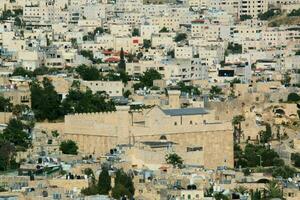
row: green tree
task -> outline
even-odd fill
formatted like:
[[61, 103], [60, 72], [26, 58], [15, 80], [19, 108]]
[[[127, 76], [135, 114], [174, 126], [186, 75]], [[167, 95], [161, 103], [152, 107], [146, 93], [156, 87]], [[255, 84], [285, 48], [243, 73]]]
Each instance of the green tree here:
[[14, 25], [20, 27], [22, 26], [22, 22], [20, 18], [18, 17], [16, 17], [15, 20]]
[[16, 16], [15, 13], [14, 13], [10, 10], [4, 10], [2, 13], [1, 18], [0, 16], [0, 20], [7, 20], [11, 17], [15, 17]]
[[242, 133], [241, 123], [244, 121], [245, 121], [245, 117], [242, 115], [236, 115], [238, 116], [234, 116], [232, 120], [232, 124], [234, 128], [234, 140], [236, 143], [240, 143], [240, 140]]
[[62, 141], [60, 145], [60, 150], [61, 150], [63, 154], [67, 154], [76, 155], [78, 154], [78, 147], [76, 143], [74, 141], [70, 140], [65, 140], [67, 141]]
[[269, 182], [266, 186], [266, 190], [265, 193], [266, 199], [278, 198], [282, 199], [283, 197], [282, 189], [281, 188], [278, 182], [274, 181]]
[[123, 48], [121, 48], [120, 55], [120, 60], [118, 64], [119, 71], [126, 71], [126, 64], [125, 59], [124, 52]]
[[183, 163], [183, 160], [178, 154], [174, 153], [169, 153], [171, 154], [167, 154], [165, 160], [166, 158], [166, 161], [167, 163], [172, 165], [174, 168], [177, 167], [181, 167]]
[[125, 91], [124, 91], [123, 95], [126, 99], [127, 98], [131, 95], [131, 92], [128, 90], [127, 90]]
[[7, 126], [4, 130], [2, 136], [5, 142], [6, 141], [7, 141], [15, 145], [17, 149], [21, 149], [24, 150], [31, 146], [31, 139], [30, 135], [26, 130], [28, 127], [24, 124], [23, 124], [21, 120], [15, 119], [14, 118], [10, 120]]
[[31, 107], [35, 114], [36, 119], [40, 121], [47, 119], [51, 121], [51, 120], [55, 120], [63, 116], [63, 114], [61, 111], [61, 101], [60, 97], [56, 91], [55, 91], [54, 87], [49, 79], [45, 78], [44, 78], [41, 84], [40, 83], [35, 81], [31, 84], [30, 88], [31, 94]]
[[196, 87], [191, 85], [185, 85], [185, 83], [181, 81], [177, 83], [177, 85], [182, 93], [186, 93], [192, 95], [199, 95], [201, 94], [200, 90]]
[[300, 16], [300, 9], [293, 9], [289, 14], [288, 12], [288, 16], [291, 17]]
[[281, 81], [281, 85], [282, 84], [285, 86], [290, 86], [291, 77], [290, 76], [288, 73], [284, 73], [283, 78]]
[[[14, 9], [13, 12], [14, 12], [14, 16], [24, 15], [23, 14], [23, 9]], [[9, 0], [12, 1], [16, 1], [14, 0]]]
[[250, 15], [241, 15], [240, 18], [241, 21], [246, 21], [244, 20], [252, 19], [252, 16]]
[[151, 41], [151, 40], [144, 39], [143, 42], [143, 48], [147, 49], [151, 48], [151, 44], [152, 46]]
[[242, 167], [248, 166], [247, 165], [247, 160], [244, 158], [243, 151], [240, 146], [236, 143], [234, 145], [234, 166], [237, 168], [241, 166]]
[[217, 86], [212, 86], [210, 90], [210, 98], [218, 97], [218, 96], [222, 94], [222, 88], [221, 88]]
[[71, 40], [70, 40], [73, 48], [78, 48], [77, 39], [75, 38], [71, 38]]
[[294, 153], [293, 155], [292, 153], [291, 159], [293, 162], [295, 167], [296, 167], [300, 168], [300, 153]]
[[116, 72], [112, 71], [110, 71], [104, 78], [105, 80], [112, 81], [121, 81], [125, 84], [127, 84], [127, 83], [130, 79], [130, 77], [127, 72], [124, 71], [124, 70], [120, 70]]
[[262, 144], [267, 143], [272, 139], [272, 130], [270, 124], [266, 124], [266, 131], [261, 131], [260, 134], [260, 141]]
[[14, 69], [12, 76], [19, 76], [28, 77], [32, 77], [33, 75], [33, 73], [32, 72], [27, 70], [22, 67], [18, 67]]
[[87, 35], [83, 36], [83, 41], [93, 41], [94, 39], [94, 33], [89, 32]]
[[229, 43], [227, 48], [227, 52], [233, 54], [238, 54], [242, 53], [242, 45], [235, 43], [231, 43], [233, 42]]
[[93, 176], [94, 176], [93, 170], [90, 168], [85, 168], [84, 170], [84, 174], [90, 177]]
[[165, 27], [164, 27], [158, 32], [162, 33], [166, 33], [170, 31]]
[[48, 68], [43, 66], [43, 67], [36, 68], [33, 72], [33, 76], [44, 75], [45, 75], [49, 73], [49, 69]]
[[99, 194], [103, 194], [105, 195], [109, 194], [109, 192], [111, 189], [111, 177], [109, 175], [108, 169], [105, 167], [103, 167], [101, 172], [99, 176], [98, 184]]
[[85, 195], [86, 196], [97, 195], [98, 193], [98, 188], [94, 185], [92, 185], [86, 188], [84, 188], [81, 190], [81, 194]]
[[[135, 189], [134, 186], [132, 179], [132, 177], [128, 175], [122, 170], [118, 170], [116, 173], [115, 184], [115, 186], [112, 191], [113, 195], [113, 197], [116, 196], [114, 193], [122, 196], [127, 195], [128, 197], [132, 197], [134, 194]], [[122, 189], [125, 188], [126, 190]]]
[[213, 193], [215, 194], [213, 195], [215, 200], [230, 200], [230, 198], [226, 195], [221, 192], [215, 192], [217, 193]]
[[183, 40], [187, 39], [187, 34], [185, 33], [179, 33], [177, 34], [176, 34], [175, 38], [175, 42], [179, 42]]
[[253, 190], [252, 190], [250, 195], [252, 200], [261, 200], [262, 198], [261, 192], [257, 189], [253, 192]]
[[290, 102], [295, 102], [295, 103], [299, 101], [300, 101], [300, 97], [297, 93], [293, 93], [293, 92], [289, 94], [287, 98], [287, 101]]
[[235, 78], [231, 81], [230, 82], [230, 87], [232, 87], [236, 84], [242, 83], [241, 82], [241, 80], [237, 78]]
[[13, 144], [8, 141], [1, 140], [1, 137], [0, 139], [0, 171], [5, 171], [12, 168], [13, 163], [15, 162], [15, 158], [16, 150]]
[[56, 138], [60, 135], [58, 131], [56, 130], [54, 130], [50, 133], [52, 133], [52, 136]]
[[279, 157], [279, 156], [274, 150], [267, 148], [263, 145], [259, 145], [247, 144], [245, 147], [244, 151], [237, 145], [236, 144], [234, 150], [235, 162], [235, 166], [237, 167], [241, 166], [242, 167], [256, 167], [261, 165], [265, 167], [276, 166], [276, 168], [281, 167], [284, 165], [283, 159], [282, 161]]
[[258, 15], [258, 18], [261, 20], [268, 20], [273, 17], [281, 14], [281, 11], [278, 9], [271, 9], [267, 11]]
[[92, 51], [88, 50], [81, 50], [80, 53], [82, 56], [92, 61], [94, 61], [94, 56]]
[[132, 195], [126, 187], [125, 185], [121, 184], [116, 184], [114, 188], [112, 190], [112, 197], [116, 199], [119, 199], [126, 196], [127, 197], [131, 197]]
[[79, 113], [96, 112], [100, 112], [115, 111], [116, 110], [115, 105], [115, 104], [112, 100], [108, 98], [107, 94], [104, 92], [97, 92], [94, 94], [89, 89], [84, 92], [76, 88], [71, 88], [68, 94], [62, 103], [63, 111], [65, 114], [70, 113]]
[[14, 106], [13, 105], [12, 111], [13, 115], [17, 117], [18, 119], [22, 119], [24, 114], [26, 114], [30, 112], [31, 112], [31, 110], [28, 105], [21, 104], [20, 106], [19, 104]]
[[96, 36], [94, 35], [98, 35], [104, 33], [104, 29], [101, 27], [97, 27], [94, 31], [93, 35]]
[[132, 36], [140, 36], [140, 34], [139, 29], [135, 28], [134, 28], [132, 32]]
[[285, 166], [275, 167], [272, 171], [272, 176], [275, 177], [281, 177], [285, 179], [294, 177], [294, 175], [297, 171], [293, 168], [286, 165]]
[[89, 67], [85, 65], [79, 65], [76, 69], [76, 71], [80, 76], [83, 80], [91, 81], [98, 80], [100, 79], [100, 75], [98, 69], [94, 67]]
[[248, 189], [247, 188], [243, 186], [238, 186], [240, 187], [234, 188], [234, 190], [235, 192], [243, 195], [247, 193], [248, 193]]
[[0, 112], [8, 112], [12, 110], [12, 104], [11, 104], [9, 99], [2, 96], [0, 96]]
[[171, 58], [175, 58], [175, 53], [174, 48], [173, 50], [169, 50], [167, 53], [167, 56], [170, 56]]
[[158, 80], [162, 79], [162, 75], [157, 71], [156, 70], [151, 68], [152, 69], [147, 69], [146, 73], [145, 71], [144, 73], [140, 78], [140, 82], [145, 86], [149, 88], [153, 86], [153, 82], [154, 80]]

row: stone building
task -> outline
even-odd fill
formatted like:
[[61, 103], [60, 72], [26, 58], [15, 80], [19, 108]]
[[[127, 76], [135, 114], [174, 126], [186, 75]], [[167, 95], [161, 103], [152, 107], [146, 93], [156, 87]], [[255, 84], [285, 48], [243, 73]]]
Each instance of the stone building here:
[[218, 166], [224, 166], [233, 167], [233, 148], [232, 127], [230, 121], [219, 121], [215, 120], [215, 115], [213, 111], [209, 111], [202, 108], [168, 109], [164, 110], [157, 106], [149, 110], [137, 111], [129, 111], [129, 107], [118, 107], [116, 112], [108, 113], [93, 113], [69, 115], [65, 116], [65, 139], [71, 139], [77, 142], [79, 147], [80, 152], [89, 155], [103, 155], [119, 144], [129, 144], [133, 145], [140, 142], [151, 141], [158, 141], [162, 136], [168, 140], [176, 143], [183, 155], [189, 155], [185, 153], [190, 149], [197, 147], [201, 149], [200, 155], [201, 165], [207, 168], [215, 168]]

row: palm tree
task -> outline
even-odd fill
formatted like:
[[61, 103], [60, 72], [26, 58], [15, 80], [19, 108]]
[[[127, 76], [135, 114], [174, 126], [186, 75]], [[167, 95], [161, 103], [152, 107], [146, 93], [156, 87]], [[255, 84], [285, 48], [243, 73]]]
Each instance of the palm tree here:
[[276, 181], [272, 181], [270, 182], [266, 185], [266, 187], [265, 194], [264, 194], [267, 199], [278, 198], [282, 199], [283, 195], [282, 189], [281, 188], [278, 182]]
[[236, 143], [240, 143], [240, 138], [242, 133], [241, 122], [244, 121], [245, 121], [245, 117], [242, 115], [236, 115], [238, 116], [234, 116], [232, 120], [232, 124], [234, 128], [234, 139], [235, 143], [238, 142]]
[[243, 195], [247, 193], [248, 193], [248, 189], [243, 186], [240, 186], [236, 188], [235, 187], [234, 192], [235, 192]]

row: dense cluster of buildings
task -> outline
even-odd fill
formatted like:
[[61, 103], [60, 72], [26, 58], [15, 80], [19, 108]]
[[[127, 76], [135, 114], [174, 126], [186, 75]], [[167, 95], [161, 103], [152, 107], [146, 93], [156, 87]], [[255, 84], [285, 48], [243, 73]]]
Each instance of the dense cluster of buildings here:
[[[8, 99], [13, 106], [19, 105], [32, 106], [31, 87], [33, 81], [48, 78], [62, 101], [66, 99], [75, 82], [80, 83], [80, 91], [103, 92], [117, 105], [114, 112], [68, 113], [62, 119], [52, 122], [45, 121], [36, 123], [32, 135], [32, 147], [26, 151], [18, 152], [15, 160], [21, 164], [18, 172], [0, 173], [0, 199], [111, 199], [111, 195], [84, 196], [80, 190], [90, 187], [92, 179], [83, 172], [89, 167], [98, 179], [102, 163], [109, 163], [111, 167], [110, 174], [121, 168], [134, 175], [135, 199], [144, 200], [208, 200], [219, 199], [213, 194], [221, 194], [232, 199], [256, 200], [250, 193], [254, 191], [265, 191], [267, 183], [275, 178], [265, 173], [254, 173], [247, 175], [236, 165], [235, 148], [237, 129], [241, 132], [238, 140], [242, 147], [249, 143], [257, 144], [268, 123], [275, 134], [269, 145], [288, 165], [292, 165], [291, 155], [300, 152], [299, 121], [300, 105], [288, 100], [288, 95], [300, 93], [300, 0], [118, 0], [0, 0], [0, 96]], [[300, 178], [296, 175], [286, 180], [281, 180], [283, 195], [288, 200], [300, 199]], [[96, 80], [84, 80], [76, 70], [78, 66], [96, 67], [100, 78]], [[153, 69], [162, 77], [158, 80], [150, 80], [153, 86], [136, 88], [145, 72]], [[63, 155], [59, 143], [67, 140], [73, 140], [78, 145], [78, 155]], [[0, 131], [6, 128], [8, 121], [16, 116], [16, 111], [4, 106], [0, 113]], [[178, 168], [167, 162], [166, 156], [174, 153], [183, 159], [184, 168]], [[125, 81], [121, 78], [114, 80], [102, 78], [109, 74], [120, 76], [119, 66], [123, 60], [125, 65], [124, 73], [130, 78]], [[48, 72], [31, 76], [18, 74], [16, 69], [23, 69], [27, 73], [34, 73], [47, 67]], [[235, 116], [244, 116], [238, 124], [232, 123]], [[238, 191], [242, 186], [247, 192]], [[282, 142], [282, 137], [289, 138]]]

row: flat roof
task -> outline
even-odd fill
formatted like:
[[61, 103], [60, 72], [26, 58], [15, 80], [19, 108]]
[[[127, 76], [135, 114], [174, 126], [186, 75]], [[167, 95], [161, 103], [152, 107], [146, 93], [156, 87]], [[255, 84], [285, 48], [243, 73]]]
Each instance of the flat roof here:
[[203, 108], [182, 108], [180, 109], [169, 109], [161, 110], [167, 115], [173, 116], [190, 115], [202, 115], [210, 113], [205, 109]]

